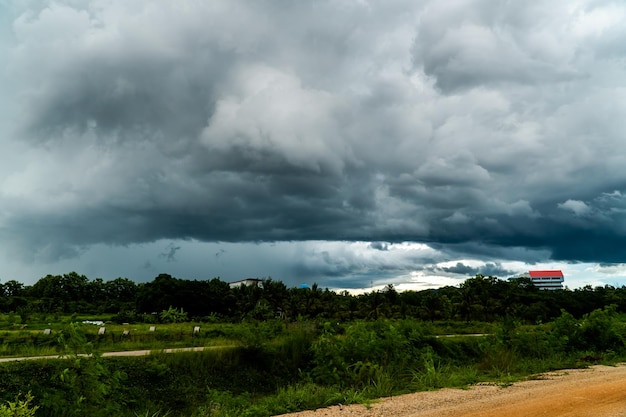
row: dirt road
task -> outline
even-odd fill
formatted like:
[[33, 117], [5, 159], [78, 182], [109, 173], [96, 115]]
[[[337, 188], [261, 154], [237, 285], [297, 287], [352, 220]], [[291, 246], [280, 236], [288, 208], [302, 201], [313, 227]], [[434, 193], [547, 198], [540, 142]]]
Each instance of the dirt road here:
[[500, 387], [492, 385], [478, 385], [466, 390], [446, 389], [438, 391], [418, 393], [383, 399], [368, 408], [362, 405], [335, 407], [285, 415], [291, 417], [424, 417], [560, 417], [626, 417], [626, 363], [615, 367], [595, 366], [588, 369], [559, 371], [545, 374], [536, 379], [517, 383], [507, 387]]
[[[201, 351], [211, 349], [226, 348], [230, 348], [233, 346], [212, 346], [210, 347], [199, 347], [177, 348], [162, 349], [125, 351], [107, 352], [102, 353], [102, 357], [138, 356], [145, 356], [155, 352], [174, 353], [178, 352]], [[8, 362], [32, 360], [40, 360], [59, 359], [59, 355], [49, 355], [45, 356], [14, 357], [0, 358], [0, 363], [4, 362]], [[80, 354], [77, 356], [90, 356], [85, 354]]]

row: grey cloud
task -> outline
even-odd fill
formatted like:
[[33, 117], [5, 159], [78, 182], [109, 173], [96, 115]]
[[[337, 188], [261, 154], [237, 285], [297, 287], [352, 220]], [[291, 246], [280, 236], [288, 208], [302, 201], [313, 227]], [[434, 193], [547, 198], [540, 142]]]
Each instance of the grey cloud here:
[[383, 251], [387, 251], [389, 248], [389, 244], [385, 242], [372, 242], [371, 244], [370, 242], [370, 247], [377, 250]]
[[502, 264], [489, 262], [476, 267], [463, 264], [462, 262], [458, 262], [455, 266], [449, 267], [443, 267], [433, 268], [434, 272], [439, 269], [444, 272], [462, 275], [470, 277], [480, 274], [486, 276], [493, 276], [503, 278], [515, 275], [516, 271], [512, 271], [502, 267]]
[[442, 267], [441, 269], [446, 272], [450, 272], [456, 274], [471, 275], [469, 276], [476, 274], [478, 270], [478, 268], [472, 267], [464, 264], [460, 262], [458, 262], [455, 266], [451, 267]]
[[[421, 17], [421, 24], [417, 33], [414, 52], [415, 64], [424, 68], [425, 73], [434, 77], [438, 86], [445, 92], [452, 92], [458, 89], [491, 86], [502, 83], [539, 84], [568, 81], [582, 75], [575, 65], [577, 45], [568, 39], [563, 32], [568, 30], [569, 22], [562, 17], [564, 2], [554, 2], [559, 6], [547, 5], [538, 8], [534, 5], [496, 4], [482, 0], [447, 4], [432, 2]], [[551, 25], [550, 31], [544, 25]]]
[[158, 257], [163, 258], [168, 262], [173, 262], [177, 260], [176, 256], [177, 252], [181, 249], [181, 246], [178, 246], [173, 243], [169, 243], [165, 249], [165, 252], [160, 253]]
[[[444, 261], [447, 255], [423, 245], [404, 243], [400, 244], [373, 242], [323, 242], [319, 241], [311, 243], [304, 242], [299, 244], [300, 250], [290, 256], [294, 263], [290, 273], [294, 276], [325, 283], [331, 287], [338, 288], [367, 288], [372, 285], [376, 286], [412, 282], [410, 275], [415, 272], [424, 270], [424, 265]], [[381, 250], [381, 246], [386, 249]]]
[[[1, 128], [0, 231], [3, 240], [30, 259], [57, 259], [79, 255], [92, 244], [127, 245], [146, 242], [192, 239], [209, 242], [307, 241], [387, 242], [370, 244], [373, 253], [392, 252], [390, 244], [423, 241], [442, 253], [534, 262], [551, 257], [567, 260], [620, 261], [624, 237], [626, 169], [623, 162], [626, 94], [620, 87], [626, 79], [620, 60], [624, 32], [610, 19], [592, 21], [589, 12], [610, 17], [611, 8], [623, 7], [620, 2], [590, 3], [572, 12], [564, 0], [542, 5], [475, 1], [452, 3], [399, 1], [344, 4], [333, 2], [290, 3], [222, 1], [182, 5], [147, 2], [30, 2], [29, 9], [12, 2], [11, 37], [3, 28], [1, 47], [8, 50], [3, 76], [12, 82], [0, 102], [0, 109], [13, 109], [15, 122]], [[298, 273], [330, 277], [382, 275], [390, 277], [408, 271], [409, 256], [396, 268], [391, 262], [329, 252], [313, 256], [296, 268]], [[428, 263], [426, 256], [417, 256], [416, 263]]]
[[[14, 28], [20, 47], [13, 50], [9, 71], [12, 76], [29, 93], [22, 96], [21, 109], [23, 137], [51, 141], [73, 129], [77, 138], [90, 127], [97, 128], [98, 137], [121, 141], [147, 138], [152, 143], [198, 135], [212, 111], [215, 92], [234, 58], [232, 52], [191, 37], [199, 30], [197, 20], [189, 28], [190, 16], [178, 15], [179, 21], [168, 21], [166, 9], [151, 15], [148, 10], [135, 16], [121, 14], [119, 21], [113, 22], [110, 16], [97, 9], [77, 10], [62, 4], [53, 4], [37, 14], [24, 14], [14, 22]], [[146, 31], [153, 31], [154, 38], [146, 37], [137, 25], [145, 24]], [[62, 30], [49, 33], [56, 25], [63, 25]]]
[[434, 158], [428, 161], [417, 169], [416, 176], [419, 182], [429, 187], [444, 186], [454, 186], [477, 185], [490, 180], [490, 176], [488, 171], [476, 163], [476, 162], [471, 154], [453, 155], [448, 159], [440, 158]]

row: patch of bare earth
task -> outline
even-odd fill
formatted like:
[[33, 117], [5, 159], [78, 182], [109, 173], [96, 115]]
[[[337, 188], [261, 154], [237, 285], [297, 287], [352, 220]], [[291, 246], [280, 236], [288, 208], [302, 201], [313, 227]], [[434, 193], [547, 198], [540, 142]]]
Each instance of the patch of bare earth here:
[[444, 389], [437, 391], [423, 392], [382, 399], [367, 407], [362, 405], [340, 406], [283, 415], [282, 417], [392, 417], [522, 417], [536, 416], [549, 417], [626, 417], [626, 363], [614, 367], [602, 366], [594, 366], [587, 369], [557, 371], [540, 375], [538, 378], [503, 387], [492, 385], [476, 385], [466, 389]]

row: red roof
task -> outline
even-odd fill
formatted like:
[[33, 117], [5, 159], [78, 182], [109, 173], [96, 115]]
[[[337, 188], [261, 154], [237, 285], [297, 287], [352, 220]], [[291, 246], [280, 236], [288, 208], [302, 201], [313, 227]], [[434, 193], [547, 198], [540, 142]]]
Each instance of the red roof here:
[[531, 278], [550, 277], [563, 277], [563, 274], [561, 270], [537, 270], [533, 271], [529, 271], [530, 276]]

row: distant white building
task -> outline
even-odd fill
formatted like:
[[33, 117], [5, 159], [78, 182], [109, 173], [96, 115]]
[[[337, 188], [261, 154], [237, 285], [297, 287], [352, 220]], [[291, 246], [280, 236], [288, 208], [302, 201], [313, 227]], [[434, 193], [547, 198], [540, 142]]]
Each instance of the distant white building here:
[[536, 270], [534, 271], [529, 271], [529, 276], [535, 286], [542, 290], [556, 290], [563, 289], [564, 276], [561, 270]]
[[245, 279], [232, 282], [229, 283], [230, 288], [234, 288], [242, 286], [258, 286], [256, 287], [262, 286], [262, 279], [254, 278], [247, 278]]

